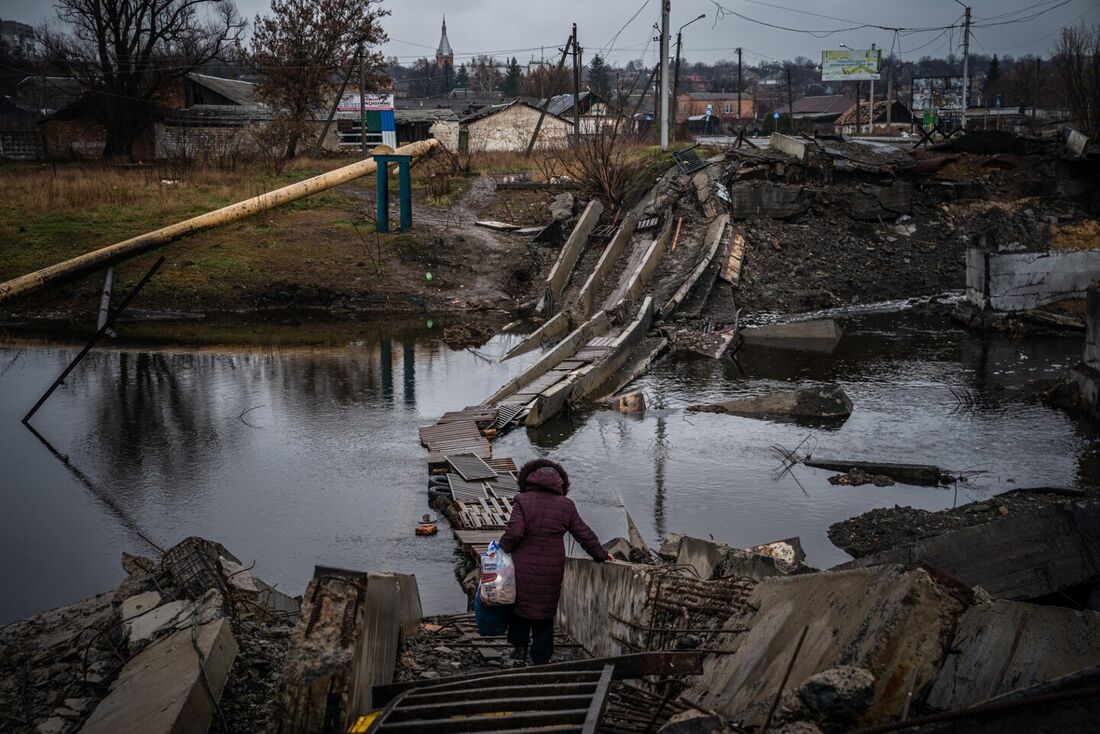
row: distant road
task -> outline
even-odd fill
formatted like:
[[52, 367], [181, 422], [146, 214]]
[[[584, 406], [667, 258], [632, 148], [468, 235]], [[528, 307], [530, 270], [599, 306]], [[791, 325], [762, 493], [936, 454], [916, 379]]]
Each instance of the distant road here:
[[[861, 136], [857, 138], [849, 137], [848, 140], [887, 144], [899, 147], [911, 147], [920, 139], [916, 135], [908, 138], [877, 136], [873, 137]], [[732, 145], [736, 140], [736, 136], [712, 136], [698, 135], [693, 138], [695, 142], [706, 145], [713, 145], [717, 146]], [[770, 136], [766, 137], [749, 137], [750, 141], [759, 148], [768, 148], [770, 144]]]

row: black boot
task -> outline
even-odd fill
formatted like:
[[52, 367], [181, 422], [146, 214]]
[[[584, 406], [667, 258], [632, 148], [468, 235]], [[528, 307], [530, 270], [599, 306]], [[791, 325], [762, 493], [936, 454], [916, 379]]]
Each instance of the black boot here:
[[510, 655], [511, 659], [519, 661], [527, 661], [529, 649], [527, 645], [516, 645]]

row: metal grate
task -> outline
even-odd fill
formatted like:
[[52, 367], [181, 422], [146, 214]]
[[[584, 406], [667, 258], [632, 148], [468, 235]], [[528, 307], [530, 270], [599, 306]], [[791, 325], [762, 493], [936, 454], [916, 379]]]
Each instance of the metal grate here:
[[639, 221], [636, 227], [636, 231], [639, 232], [656, 228], [659, 223], [659, 217], [649, 217]]
[[607, 240], [614, 236], [616, 229], [615, 225], [609, 225], [602, 225], [597, 227], [592, 231], [591, 236], [592, 239]]
[[680, 152], [673, 153], [673, 157], [681, 173], [685, 175], [689, 175], [706, 167], [708, 164], [698, 156], [697, 150], [693, 147]]
[[470, 482], [463, 480], [458, 474], [448, 474], [447, 478], [454, 500], [459, 501], [476, 501], [480, 499], [488, 497], [487, 486], [482, 482]]
[[493, 495], [499, 498], [512, 498], [519, 494], [519, 487], [516, 478], [506, 474], [493, 479], [488, 482], [491, 491]]
[[496, 478], [497, 472], [479, 457], [473, 454], [447, 455], [447, 462], [464, 480], [475, 481]]
[[500, 405], [498, 409], [498, 415], [494, 426], [499, 429], [508, 425], [522, 412], [523, 406], [519, 405]]

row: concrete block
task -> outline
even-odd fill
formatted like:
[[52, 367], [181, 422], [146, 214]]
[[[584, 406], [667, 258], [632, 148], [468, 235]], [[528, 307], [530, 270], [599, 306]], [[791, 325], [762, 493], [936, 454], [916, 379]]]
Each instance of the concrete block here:
[[967, 299], [979, 308], [991, 308], [996, 311], [1013, 312], [1030, 310], [1049, 303], [1067, 299], [1084, 297], [1086, 290], [1100, 279], [1100, 250], [999, 253], [990, 252], [979, 248], [969, 248], [967, 254]]
[[793, 391], [781, 391], [762, 396], [728, 401], [720, 403], [690, 406], [687, 411], [719, 413], [764, 419], [779, 419], [833, 421], [842, 421], [852, 414], [853, 404], [842, 388], [835, 384]]
[[770, 148], [791, 156], [796, 158], [801, 161], [805, 160], [810, 146], [805, 142], [796, 138], [776, 132], [772, 132], [769, 142]]
[[724, 559], [729, 548], [727, 545], [688, 536], [682, 536], [675, 564], [689, 566], [695, 569], [700, 578], [707, 579], [714, 575], [715, 570]]
[[164, 604], [138, 616], [125, 623], [124, 627], [128, 635], [129, 644], [132, 651], [137, 646], [154, 638], [159, 632], [189, 619], [194, 612], [194, 604], [187, 600], [178, 600]]
[[890, 567], [767, 578], [758, 584], [748, 600], [760, 611], [729, 620], [752, 628], [727, 644], [732, 653], [708, 658], [703, 676], [698, 677], [685, 694], [705, 707], [726, 716], [742, 718], [748, 724], [760, 725], [777, 690], [804, 627], [809, 629], [786, 686], [796, 689], [814, 674], [842, 664], [865, 668], [875, 677], [875, 699], [864, 721], [880, 721], [899, 715], [905, 705], [910, 681], [916, 690], [925, 690], [934, 679], [954, 622], [964, 605], [943, 591], [925, 571]]
[[614, 619], [612, 615], [629, 620], [648, 620], [648, 610], [645, 604], [647, 596], [647, 579], [645, 572], [651, 566], [622, 563], [596, 563], [588, 559], [568, 558], [558, 610], [557, 620], [559, 627], [584, 647], [589, 654], [598, 657], [628, 654], [636, 651], [613, 638], [617, 637], [641, 644], [643, 640], [640, 632]]
[[[146, 648], [125, 665], [106, 696], [96, 708], [80, 731], [85, 734], [207, 734], [213, 717], [214, 704], [203, 680], [203, 669], [215, 697], [220, 697], [237, 652], [237, 646], [228, 621], [224, 618], [199, 627], [193, 643], [191, 628], [178, 631]], [[202, 667], [195, 646], [202, 655]]]
[[843, 333], [835, 320], [829, 319], [765, 325], [757, 327], [748, 327], [741, 330], [741, 334], [746, 344], [759, 344], [773, 348], [828, 352], [833, 352]]
[[1001, 600], [980, 604], [966, 611], [959, 620], [952, 644], [955, 654], [948, 655], [932, 687], [927, 703], [937, 708], [952, 709], [972, 705], [1005, 693], [1055, 679], [1094, 665], [1100, 660], [1100, 612], [1049, 606], [1041, 606]]
[[1071, 128], [1066, 128], [1066, 145], [1070, 152], [1077, 157], [1083, 156], [1089, 144], [1089, 138], [1085, 135]]
[[1095, 369], [1100, 367], [1100, 289], [1091, 286], [1087, 291], [1086, 320], [1086, 337], [1083, 360], [1086, 365]]

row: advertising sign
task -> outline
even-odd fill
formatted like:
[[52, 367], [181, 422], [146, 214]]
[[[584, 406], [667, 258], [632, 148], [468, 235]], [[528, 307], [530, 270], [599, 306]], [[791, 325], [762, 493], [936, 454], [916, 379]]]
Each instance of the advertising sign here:
[[[394, 94], [368, 94], [363, 97], [367, 126], [367, 143], [369, 147], [381, 144], [396, 148], [395, 113]], [[360, 146], [360, 94], [351, 91], [342, 96], [336, 108], [337, 130], [342, 146]]]
[[912, 79], [911, 108], [914, 112], [922, 112], [926, 110], [944, 111], [949, 110], [960, 110], [962, 106], [963, 81], [961, 76], [949, 77], [924, 77]]
[[880, 74], [882, 54], [881, 50], [864, 50], [838, 49], [822, 51], [822, 81], [853, 81], [880, 80]]

